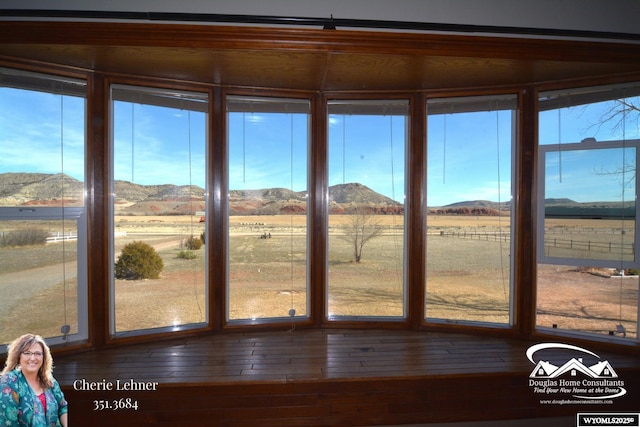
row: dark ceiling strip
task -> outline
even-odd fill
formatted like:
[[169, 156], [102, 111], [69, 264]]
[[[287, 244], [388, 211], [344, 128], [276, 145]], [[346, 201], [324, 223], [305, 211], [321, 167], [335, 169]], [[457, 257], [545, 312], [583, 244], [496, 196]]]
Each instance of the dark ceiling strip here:
[[99, 19], [192, 22], [246, 24], [314, 26], [326, 29], [345, 28], [358, 28], [400, 30], [445, 32], [524, 35], [535, 36], [605, 39], [631, 41], [640, 41], [640, 34], [600, 31], [593, 31], [504, 26], [455, 24], [358, 19], [291, 17], [256, 15], [191, 13], [101, 11], [31, 9], [0, 9], [0, 17], [31, 18]]

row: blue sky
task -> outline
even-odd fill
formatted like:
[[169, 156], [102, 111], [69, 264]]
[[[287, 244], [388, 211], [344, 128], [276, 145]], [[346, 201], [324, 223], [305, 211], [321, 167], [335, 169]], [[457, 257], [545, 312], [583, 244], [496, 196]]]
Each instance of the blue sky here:
[[328, 168], [329, 186], [351, 183], [360, 183], [381, 194], [400, 202], [404, 202], [405, 188], [406, 138], [407, 132], [406, 125], [407, 121], [404, 116], [394, 115], [350, 115], [332, 114], [329, 118]]
[[135, 182], [142, 185], [157, 184], [194, 185], [205, 188], [205, 160], [206, 114], [198, 112], [124, 102], [116, 102], [114, 108], [114, 175], [116, 179]]
[[228, 119], [229, 147], [229, 186], [231, 190], [255, 190], [267, 188], [284, 188], [296, 191], [306, 191], [307, 183], [309, 116], [301, 113], [285, 114], [263, 113], [230, 113]]
[[[66, 173], [79, 180], [84, 180], [83, 160], [84, 144], [84, 100], [72, 97], [65, 97], [7, 88], [1, 88], [0, 94], [0, 172], [26, 172], [59, 173], [63, 166]], [[64, 163], [62, 154], [64, 151]]]
[[427, 122], [427, 138], [428, 142], [427, 159], [427, 203], [429, 207], [442, 206], [461, 201], [482, 200], [508, 202], [511, 197], [512, 136], [513, 115], [510, 110], [499, 111], [430, 115]]
[[[428, 206], [440, 206], [466, 200], [508, 201], [511, 196], [511, 146], [514, 122], [511, 111], [485, 112], [430, 115], [428, 119]], [[114, 108], [115, 138], [114, 177], [142, 184], [192, 184], [204, 187], [206, 119], [204, 113], [117, 102]], [[84, 101], [77, 98], [3, 88], [0, 92], [0, 172], [32, 172], [55, 173], [61, 171], [83, 181]], [[309, 118], [306, 114], [231, 113], [228, 119], [230, 189], [254, 189], [282, 187], [304, 192], [307, 186]], [[406, 162], [405, 153], [407, 122], [404, 116], [379, 115], [375, 116], [334, 114], [329, 116], [328, 171], [329, 185], [358, 182], [400, 202], [404, 199]], [[584, 171], [613, 170], [620, 161], [612, 156], [597, 156], [589, 160], [573, 161], [569, 152], [549, 163], [548, 197], [569, 197], [579, 201], [601, 201], [622, 197], [618, 178]], [[607, 107], [603, 104], [594, 104], [587, 107], [577, 107], [540, 113], [540, 144], [575, 143], [587, 137], [595, 137], [598, 141], [639, 138], [637, 120], [629, 120], [626, 129], [594, 126]], [[552, 189], [549, 183], [564, 184]]]
[[[545, 153], [545, 198], [567, 198], [577, 202], [622, 201], [627, 202], [635, 200], [635, 188], [633, 188], [635, 173], [634, 167], [636, 154], [635, 146], [625, 148], [604, 148], [596, 150], [564, 150]], [[622, 165], [627, 165], [626, 171], [622, 172]]]
[[[603, 116], [611, 107], [611, 103], [596, 103], [586, 106], [580, 106], [544, 112], [540, 114], [539, 138], [541, 144], [552, 146], [554, 152], [546, 154], [545, 163], [546, 177], [545, 198], [568, 198], [577, 202], [622, 201], [628, 202], [635, 200], [634, 178], [635, 174], [635, 148], [599, 149], [594, 151], [586, 150], [568, 150], [561, 144], [578, 143], [588, 138], [593, 138], [597, 141], [625, 141], [639, 138], [638, 113], [632, 113], [628, 115], [625, 126], [616, 126], [616, 122], [610, 121], [601, 126]], [[621, 170], [623, 164], [628, 165], [627, 171], [631, 169], [631, 173], [627, 172], [624, 176], [616, 171]], [[635, 98], [634, 102], [637, 106], [639, 99]]]

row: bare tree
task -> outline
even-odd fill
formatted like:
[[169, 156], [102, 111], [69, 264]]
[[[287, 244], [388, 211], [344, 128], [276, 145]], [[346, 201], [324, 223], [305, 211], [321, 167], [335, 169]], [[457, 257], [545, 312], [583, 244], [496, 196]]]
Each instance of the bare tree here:
[[640, 105], [634, 103], [626, 99], [616, 99], [606, 111], [604, 111], [599, 120], [589, 128], [596, 127], [598, 131], [605, 123], [613, 122], [612, 130], [621, 130], [625, 125], [625, 120], [631, 117], [631, 120], [635, 120], [636, 125], [638, 125], [640, 121]]
[[[598, 131], [605, 123], [612, 122], [612, 130], [624, 130], [625, 125], [628, 118], [635, 122], [637, 127], [640, 123], [640, 105], [634, 103], [625, 99], [617, 99], [612, 104], [601, 116], [597, 123], [589, 127], [596, 127]], [[636, 166], [634, 162], [630, 164], [624, 164], [614, 170], [601, 169], [593, 172], [598, 175], [613, 175], [623, 177], [623, 185], [626, 187], [631, 185], [635, 182], [636, 176]]]
[[368, 213], [363, 209], [358, 210], [357, 206], [354, 214], [353, 214], [349, 223], [345, 225], [344, 240], [348, 241], [353, 247], [354, 258], [356, 263], [360, 263], [364, 246], [367, 243], [373, 239], [380, 236], [384, 229], [380, 226], [381, 220], [374, 215]]

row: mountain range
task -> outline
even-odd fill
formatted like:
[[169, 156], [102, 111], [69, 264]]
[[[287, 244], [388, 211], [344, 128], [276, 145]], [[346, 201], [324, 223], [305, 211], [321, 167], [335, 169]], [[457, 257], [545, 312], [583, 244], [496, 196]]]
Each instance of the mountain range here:
[[[197, 186], [165, 184], [159, 185], [144, 185], [118, 180], [115, 184], [115, 206], [116, 214], [125, 215], [167, 215], [194, 214], [205, 209], [204, 189]], [[80, 204], [84, 193], [84, 184], [72, 177], [62, 174], [22, 173], [2, 173], [0, 177], [0, 206], [59, 206], [63, 198], [67, 206]], [[232, 190], [229, 194], [229, 214], [234, 215], [302, 214], [306, 212], [306, 191], [297, 192], [284, 188], [270, 188], [253, 190]], [[330, 213], [352, 213], [359, 209], [365, 209], [368, 213], [387, 214], [402, 214], [404, 210], [403, 205], [358, 183], [336, 185], [329, 188]]]
[[[165, 184], [159, 185], [142, 185], [118, 179], [115, 183], [115, 210], [118, 215], [172, 215], [193, 214], [205, 210], [204, 189], [197, 186]], [[59, 206], [63, 198], [67, 206], [82, 205], [84, 190], [83, 182], [63, 174], [23, 173], [1, 173], [0, 178], [0, 206]], [[295, 192], [283, 187], [251, 190], [232, 190], [229, 194], [229, 214], [234, 215], [302, 214], [306, 212], [307, 191]], [[333, 214], [351, 214], [364, 209], [368, 214], [403, 214], [404, 206], [394, 200], [374, 191], [361, 183], [349, 183], [329, 186], [329, 212]], [[634, 203], [605, 202], [579, 203], [569, 199], [546, 199], [546, 217], [610, 218], [636, 216]], [[459, 202], [440, 207], [429, 207], [429, 214], [487, 216], [504, 215], [510, 211], [511, 201], [499, 203], [483, 200]]]

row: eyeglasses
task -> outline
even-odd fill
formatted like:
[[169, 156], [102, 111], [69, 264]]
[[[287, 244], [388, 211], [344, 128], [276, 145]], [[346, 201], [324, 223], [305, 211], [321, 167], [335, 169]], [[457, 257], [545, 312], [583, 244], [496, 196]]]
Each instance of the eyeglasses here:
[[24, 351], [22, 354], [28, 358], [32, 357], [30, 356], [34, 356], [37, 358], [41, 358], [43, 355], [43, 353], [38, 351], [34, 352], [28, 351]]

